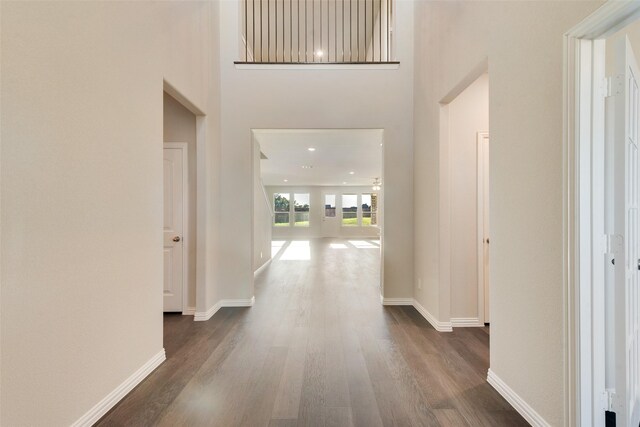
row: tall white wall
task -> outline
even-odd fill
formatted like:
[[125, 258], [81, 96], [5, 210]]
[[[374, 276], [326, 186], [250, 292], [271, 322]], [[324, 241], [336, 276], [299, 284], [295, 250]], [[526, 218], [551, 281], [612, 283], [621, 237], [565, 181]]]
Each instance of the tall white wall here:
[[448, 105], [449, 123], [449, 139], [450, 213], [450, 230], [451, 294], [450, 298], [451, 306], [450, 312], [451, 318], [478, 318], [478, 259], [477, 248], [478, 238], [477, 215], [477, 133], [489, 129], [489, 97], [488, 74], [483, 74]]
[[[339, 221], [339, 212], [341, 208], [341, 198], [342, 194], [352, 194], [373, 193], [371, 186], [342, 186], [338, 187], [328, 186], [268, 186], [267, 188], [270, 199], [273, 200], [275, 193], [282, 193], [289, 194], [294, 193], [310, 194], [310, 219], [308, 227], [294, 227], [296, 226], [285, 227], [281, 226], [273, 227], [273, 238], [283, 239], [300, 238], [312, 238], [333, 237], [344, 238], [365, 237], [376, 238], [380, 237], [381, 228], [373, 226], [359, 226], [337, 227], [337, 235], [329, 236], [325, 236], [322, 227], [324, 204], [324, 194], [332, 194], [336, 195], [336, 221]], [[379, 216], [380, 221], [383, 217], [383, 202], [381, 197], [378, 204]]]
[[226, 243], [220, 280], [224, 285], [225, 298], [251, 298], [253, 294], [252, 253], [252, 154], [251, 129], [288, 128], [334, 129], [339, 128], [381, 128], [385, 129], [384, 170], [386, 229], [384, 268], [386, 297], [411, 298], [413, 285], [413, 161], [413, 5], [413, 1], [399, 0], [397, 4], [396, 18], [403, 24], [396, 31], [396, 57], [401, 63], [398, 69], [386, 70], [369, 68], [320, 70], [316, 69], [296, 70], [271, 69], [267, 70], [237, 69], [232, 62], [241, 58], [240, 26], [239, 3], [228, 1], [221, 3], [221, 49], [222, 127], [221, 132], [222, 154], [221, 175], [223, 182], [235, 184], [223, 186], [220, 201], [222, 205], [221, 239]]
[[[218, 179], [212, 172], [218, 160], [217, 2], [7, 2], [3, 0], [1, 30], [2, 155], [1, 162], [1, 287], [1, 426], [71, 425], [162, 349], [162, 217], [163, 77], [208, 115], [201, 130], [206, 133], [205, 156], [209, 170], [205, 182], [207, 225], [200, 240], [210, 264], [215, 265], [218, 214], [212, 200], [219, 200]], [[216, 299], [215, 281], [206, 276], [203, 297]]]
[[563, 34], [598, 6], [598, 2], [432, 2], [416, 2], [415, 87], [415, 211], [422, 214], [415, 220], [415, 276], [422, 279], [422, 289], [415, 288], [415, 298], [440, 320], [446, 320], [440, 302], [449, 290], [440, 276], [440, 241], [435, 238], [444, 219], [439, 217], [440, 183], [440, 102], [488, 58], [490, 86], [491, 250], [491, 369], [551, 425], [563, 425], [563, 273], [562, 210], [563, 190], [562, 167], [562, 106]]

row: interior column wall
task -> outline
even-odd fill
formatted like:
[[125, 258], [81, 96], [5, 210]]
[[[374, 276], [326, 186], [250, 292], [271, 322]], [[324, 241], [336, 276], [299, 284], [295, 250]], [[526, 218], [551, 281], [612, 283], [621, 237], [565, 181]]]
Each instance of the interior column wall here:
[[563, 248], [562, 217], [563, 203], [562, 100], [563, 34], [599, 6], [599, 2], [452, 2], [416, 2], [415, 87], [414, 109], [415, 120], [415, 210], [422, 214], [415, 220], [415, 299], [442, 322], [439, 300], [445, 291], [439, 269], [441, 240], [434, 239], [444, 218], [440, 218], [440, 104], [468, 75], [488, 58], [490, 86], [491, 178], [491, 308], [491, 371], [551, 425], [563, 425]]
[[[1, 215], [1, 331], [0, 356], [2, 361], [0, 425], [72, 425], [163, 350], [162, 303], [162, 213], [163, 79], [169, 82], [206, 114], [199, 131], [204, 133], [205, 177], [205, 227], [199, 230], [204, 257], [214, 266], [218, 252], [215, 247], [218, 214], [213, 203], [219, 199], [218, 179], [212, 170], [219, 161], [218, 127], [217, 2], [2, 2], [2, 30], [1, 83], [2, 102]], [[204, 279], [206, 298], [215, 298], [217, 285], [209, 273]]]

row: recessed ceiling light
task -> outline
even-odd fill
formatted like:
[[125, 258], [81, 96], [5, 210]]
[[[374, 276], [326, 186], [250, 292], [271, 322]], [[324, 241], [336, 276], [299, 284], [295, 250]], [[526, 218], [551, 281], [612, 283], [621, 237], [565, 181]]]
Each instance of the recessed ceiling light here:
[[282, 181], [287, 182], [288, 182], [288, 179], [285, 179]]
[[344, 183], [343, 181], [343, 185], [346, 185], [347, 184], [346, 180]]
[[316, 50], [316, 55], [319, 57], [323, 57], [324, 53], [322, 50], [318, 50], [317, 52]]
[[311, 165], [303, 165], [302, 168], [305, 169], [310, 169], [314, 167]]
[[308, 151], [312, 152], [316, 151], [316, 148], [312, 147], [310, 147], [309, 146]]
[[350, 171], [349, 173], [350, 175], [354, 175], [356, 173], [354, 171]]

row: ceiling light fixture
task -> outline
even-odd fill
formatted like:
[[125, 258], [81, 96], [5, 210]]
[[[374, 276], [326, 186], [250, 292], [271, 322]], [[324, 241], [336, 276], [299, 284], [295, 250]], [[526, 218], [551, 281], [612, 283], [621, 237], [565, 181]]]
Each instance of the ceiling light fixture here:
[[301, 167], [304, 169], [310, 169], [314, 167], [311, 165], [302, 165]]
[[347, 184], [346, 180], [344, 183], [343, 181], [343, 185], [346, 185]]
[[310, 147], [309, 146], [308, 151], [312, 152], [316, 151], [316, 148], [312, 147]]
[[324, 53], [322, 50], [317, 50], [316, 52], [316, 56], [321, 57], [323, 57]]
[[381, 189], [381, 183], [379, 178], [375, 178], [374, 182], [373, 183], [372, 189], [375, 191], [380, 191]]
[[282, 180], [286, 183], [287, 181], [288, 183], [288, 179], [287, 179]]
[[354, 175], [356, 173], [354, 171], [350, 171], [349, 173], [350, 175]]

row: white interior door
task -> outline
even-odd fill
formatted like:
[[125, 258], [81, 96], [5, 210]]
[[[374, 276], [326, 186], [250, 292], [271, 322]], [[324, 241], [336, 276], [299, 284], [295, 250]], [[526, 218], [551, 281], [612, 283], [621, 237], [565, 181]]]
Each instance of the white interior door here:
[[339, 237], [339, 226], [338, 209], [337, 205], [338, 197], [335, 193], [327, 193], [322, 196], [323, 200], [322, 235], [324, 237]]
[[478, 253], [478, 298], [479, 302], [478, 307], [478, 312], [480, 320], [490, 324], [490, 271], [489, 262], [490, 258], [489, 195], [489, 134], [486, 132], [479, 132], [477, 138], [478, 160], [478, 175], [477, 180], [478, 202], [477, 206], [478, 212], [478, 236], [479, 240]]
[[608, 305], [610, 322], [605, 331], [613, 344], [613, 357], [607, 363], [614, 363], [606, 370], [612, 374], [613, 378], [606, 378], [609, 389], [613, 386], [612, 408], [616, 415], [616, 423], [618, 427], [637, 427], [640, 422], [640, 399], [639, 298], [638, 286], [640, 272], [638, 214], [639, 189], [638, 160], [638, 129], [640, 97], [638, 87], [639, 69], [627, 38], [616, 47], [616, 76], [611, 79], [614, 99], [613, 177], [614, 187], [613, 239], [621, 242], [613, 252], [615, 258], [613, 283], [606, 284], [612, 287], [613, 305]]
[[186, 150], [178, 148], [164, 148], [164, 293], [164, 312], [183, 312], [184, 261], [184, 209], [186, 202], [185, 197]]

